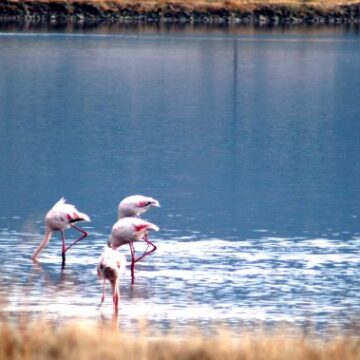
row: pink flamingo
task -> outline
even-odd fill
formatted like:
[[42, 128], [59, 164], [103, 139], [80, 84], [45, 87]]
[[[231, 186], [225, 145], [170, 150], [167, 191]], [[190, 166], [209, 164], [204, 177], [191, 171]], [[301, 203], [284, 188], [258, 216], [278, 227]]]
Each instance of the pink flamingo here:
[[132, 195], [125, 198], [119, 203], [118, 210], [118, 218], [120, 219], [126, 217], [138, 217], [152, 207], [160, 207], [159, 201], [153, 198], [141, 195]]
[[[146, 196], [142, 195], [132, 195], [125, 198], [119, 203], [118, 208], [118, 218], [121, 219], [127, 217], [138, 217], [152, 207], [160, 207], [159, 201], [151, 197]], [[148, 252], [145, 251], [144, 254], [137, 259], [135, 259], [135, 249], [132, 243], [130, 247], [132, 258], [131, 268], [132, 270], [132, 284], [134, 284], [134, 267], [135, 263], [156, 250], [156, 246], [154, 244], [150, 243], [153, 248]], [[143, 241], [148, 242], [147, 234], [146, 231], [143, 235]]]
[[[73, 224], [79, 221], [90, 221], [89, 216], [85, 214], [80, 212], [76, 209], [74, 205], [67, 204], [65, 199], [61, 198], [48, 212], [45, 217], [45, 234], [43, 240], [35, 251], [32, 256], [32, 259], [35, 263], [39, 254], [42, 250], [48, 243], [54, 231], [61, 231], [62, 247], [62, 266], [64, 269], [65, 263], [65, 255], [68, 250], [78, 242], [88, 236], [87, 232], [76, 226]], [[70, 244], [71, 245], [66, 246], [65, 241], [64, 231], [71, 227], [83, 234], [77, 240]]]
[[126, 266], [126, 259], [124, 255], [119, 253], [118, 251], [107, 247], [102, 254], [99, 260], [97, 267], [97, 273], [99, 278], [103, 280], [103, 288], [101, 300], [99, 307], [100, 308], [104, 301], [105, 297], [105, 290], [106, 280], [109, 280], [112, 288], [113, 296], [114, 314], [117, 315], [118, 311], [118, 303], [120, 295], [119, 289], [120, 281], [120, 277], [124, 270]]
[[[121, 246], [125, 244], [129, 244], [131, 255], [131, 271], [132, 285], [134, 285], [134, 269], [135, 263], [141, 260], [141, 259], [155, 251], [157, 248], [153, 243], [148, 240], [147, 234], [149, 230], [157, 231], [160, 229], [156, 225], [138, 218], [134, 217], [126, 217], [117, 221], [114, 225], [112, 229], [108, 244], [112, 249], [116, 249]], [[147, 245], [145, 252], [139, 258], [135, 259], [135, 253], [134, 242], [137, 241], [145, 241]], [[152, 250], [147, 251], [148, 246], [152, 246]]]

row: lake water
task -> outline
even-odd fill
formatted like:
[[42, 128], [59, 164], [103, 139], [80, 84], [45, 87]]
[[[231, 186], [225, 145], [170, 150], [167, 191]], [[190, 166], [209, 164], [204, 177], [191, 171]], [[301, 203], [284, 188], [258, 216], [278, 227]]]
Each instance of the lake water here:
[[[338, 28], [263, 30], [121, 28], [53, 31], [3, 29], [0, 33], [0, 246], [2, 311], [40, 315], [59, 320], [77, 317], [97, 320], [112, 317], [110, 290], [101, 311], [97, 309], [101, 293], [101, 283], [96, 276], [96, 264], [116, 217], [118, 203], [124, 196], [140, 193], [157, 198], [163, 207], [145, 213], [145, 218], [157, 224], [161, 230], [150, 237], [159, 249], [136, 266], [136, 285], [131, 288], [129, 268], [121, 280], [120, 326], [128, 328], [143, 318], [159, 328], [197, 323], [207, 328], [222, 323], [238, 329], [258, 324], [278, 325], [285, 322], [299, 326], [348, 328], [360, 316], [360, 140], [359, 98], [360, 90], [360, 40], [357, 30]], [[62, 196], [92, 217], [92, 222], [84, 225], [90, 236], [68, 252], [66, 270], [61, 271], [60, 239], [58, 233], [40, 256], [40, 264], [34, 265], [30, 258], [44, 231], [43, 218], [48, 209]], [[77, 234], [68, 230], [67, 236], [73, 240]]]

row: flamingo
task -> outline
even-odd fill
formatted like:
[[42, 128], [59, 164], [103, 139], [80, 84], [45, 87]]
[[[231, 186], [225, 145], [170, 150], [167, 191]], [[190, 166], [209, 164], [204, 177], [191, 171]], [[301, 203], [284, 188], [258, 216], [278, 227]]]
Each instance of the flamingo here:
[[[139, 218], [141, 214], [142, 214], [152, 207], [160, 207], [159, 201], [151, 197], [146, 196], [142, 195], [132, 195], [125, 198], [119, 203], [118, 208], [118, 219], [129, 217], [134, 217]], [[151, 253], [156, 250], [156, 246], [153, 244], [151, 244], [153, 247], [151, 251], [147, 252], [145, 251], [143, 255], [137, 259], [135, 259], [135, 249], [133, 245], [130, 247], [132, 258], [131, 268], [132, 270], [132, 284], [134, 284], [134, 266], [136, 262], [140, 260], [145, 256]], [[146, 241], [148, 240], [146, 231], [143, 235], [143, 240]]]
[[[134, 269], [135, 263], [141, 260], [141, 259], [155, 251], [157, 248], [153, 243], [148, 240], [147, 234], [149, 230], [159, 231], [159, 227], [152, 223], [146, 221], [139, 218], [133, 217], [126, 217], [119, 220], [113, 225], [111, 233], [108, 244], [112, 249], [116, 249], [125, 244], [129, 244], [131, 255], [131, 271], [132, 285], [134, 285]], [[139, 258], [135, 259], [135, 253], [134, 242], [138, 241], [146, 241], [147, 247], [145, 251]], [[152, 250], [147, 251], [148, 246], [152, 246]]]
[[126, 266], [126, 259], [124, 255], [120, 253], [116, 250], [106, 247], [99, 260], [97, 267], [97, 273], [99, 278], [103, 280], [103, 288], [101, 300], [99, 307], [100, 308], [104, 301], [105, 297], [105, 290], [106, 280], [109, 280], [112, 288], [113, 296], [114, 314], [118, 314], [118, 303], [120, 295], [119, 291], [120, 279], [121, 274], [123, 273]]
[[138, 217], [152, 207], [160, 207], [159, 201], [151, 197], [140, 195], [132, 195], [125, 198], [119, 203], [118, 208], [118, 218], [120, 219], [126, 217]]
[[[90, 221], [89, 216], [85, 214], [80, 212], [76, 209], [74, 205], [67, 204], [65, 199], [61, 198], [48, 212], [45, 217], [45, 232], [43, 240], [35, 251], [32, 256], [32, 259], [35, 263], [39, 254], [42, 250], [48, 243], [54, 231], [61, 231], [62, 247], [62, 266], [64, 269], [65, 263], [65, 255], [68, 250], [78, 242], [88, 236], [88, 233], [75, 225], [74, 224], [79, 221]], [[66, 229], [71, 227], [83, 234], [77, 240], [70, 244], [71, 245], [66, 246], [64, 233]]]

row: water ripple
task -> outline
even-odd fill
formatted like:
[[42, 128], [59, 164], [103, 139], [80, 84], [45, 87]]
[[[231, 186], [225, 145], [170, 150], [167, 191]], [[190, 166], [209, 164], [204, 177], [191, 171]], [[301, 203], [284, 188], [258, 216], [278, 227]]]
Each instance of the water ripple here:
[[[358, 255], [360, 248], [360, 237], [353, 237], [346, 241], [322, 238], [307, 239], [303, 237], [289, 238], [265, 236], [255, 239], [231, 241], [216, 238], [197, 240], [184, 236], [165, 240], [153, 238], [159, 249], [136, 266], [136, 287], [130, 287], [130, 275], [128, 269], [121, 282], [121, 321], [126, 325], [139, 318], [161, 323], [167, 319], [181, 322], [196, 321], [223, 321], [237, 326], [245, 323], [263, 321], [277, 322], [285, 321], [300, 325], [310, 321], [321, 324], [346, 326], [352, 316], [358, 316], [360, 309], [360, 259]], [[34, 233], [11, 231], [3, 228], [0, 232], [0, 249], [3, 263], [0, 281], [2, 294], [6, 299], [5, 310], [13, 312], [26, 311], [30, 313], [42, 313], [51, 318], [76, 317], [97, 317], [101, 314], [112, 312], [110, 293], [103, 309], [99, 312], [97, 308], [102, 286], [96, 277], [96, 263], [108, 236], [98, 233], [90, 236], [88, 240], [75, 247], [68, 253], [66, 270], [60, 271], [60, 242], [55, 238], [41, 255], [41, 264], [31, 264], [30, 255], [42, 236]], [[145, 249], [141, 244], [136, 244], [139, 253]], [[121, 249], [128, 257], [128, 248]]]

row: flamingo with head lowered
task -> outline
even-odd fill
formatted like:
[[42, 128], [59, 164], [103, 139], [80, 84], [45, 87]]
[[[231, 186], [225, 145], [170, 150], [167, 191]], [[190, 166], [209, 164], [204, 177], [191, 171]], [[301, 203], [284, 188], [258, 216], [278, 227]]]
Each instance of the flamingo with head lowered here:
[[99, 307], [100, 308], [104, 301], [105, 297], [105, 287], [107, 279], [110, 282], [113, 294], [114, 315], [118, 313], [118, 303], [120, 295], [119, 289], [120, 281], [121, 274], [123, 273], [126, 266], [126, 259], [124, 255], [120, 253], [116, 250], [106, 247], [99, 260], [97, 267], [97, 273], [99, 278], [103, 280], [103, 288], [101, 300]]
[[[61, 231], [62, 247], [62, 267], [66, 266], [65, 265], [65, 256], [67, 251], [78, 242], [88, 236], [88, 233], [74, 224], [80, 221], [90, 221], [89, 216], [85, 214], [80, 212], [76, 209], [74, 205], [67, 204], [65, 199], [61, 198], [48, 212], [45, 217], [45, 232], [43, 240], [35, 251], [32, 256], [32, 259], [35, 263], [39, 254], [42, 250], [48, 243], [52, 236], [53, 232], [57, 231]], [[70, 244], [71, 245], [66, 246], [65, 241], [65, 237], [64, 233], [66, 229], [70, 228], [71, 227], [78, 231], [82, 234], [77, 240]]]
[[[142, 214], [148, 210], [152, 207], [160, 207], [159, 201], [151, 197], [146, 196], [142, 195], [132, 195], [125, 198], [119, 203], [118, 208], [118, 218], [120, 219], [130, 217], [134, 217], [139, 218], [141, 214]], [[158, 248], [148, 240], [147, 232], [145, 232], [142, 239], [149, 245], [153, 248], [149, 251], [146, 249], [144, 253], [139, 258], [135, 259], [135, 249], [132, 242], [129, 242], [131, 255], [132, 257], [131, 267], [132, 285], [134, 284], [134, 267], [135, 263], [156, 250]]]
[[[144, 257], [152, 253], [157, 249], [155, 245], [151, 242], [149, 240], [147, 235], [149, 230], [157, 231], [160, 229], [156, 225], [136, 217], [126, 217], [117, 221], [112, 228], [111, 234], [109, 239], [108, 244], [114, 250], [123, 245], [129, 244], [131, 255], [131, 271], [132, 285], [134, 285], [134, 269], [135, 263], [139, 261]], [[147, 249], [150, 245], [153, 248], [149, 251], [145, 250], [145, 251], [139, 258], [135, 259], [135, 253], [134, 242], [138, 241], [144, 241], [147, 245]]]
[[119, 203], [118, 210], [118, 218], [120, 219], [126, 217], [138, 217], [152, 207], [160, 207], [159, 201], [151, 197], [140, 195], [132, 195], [125, 198]]

